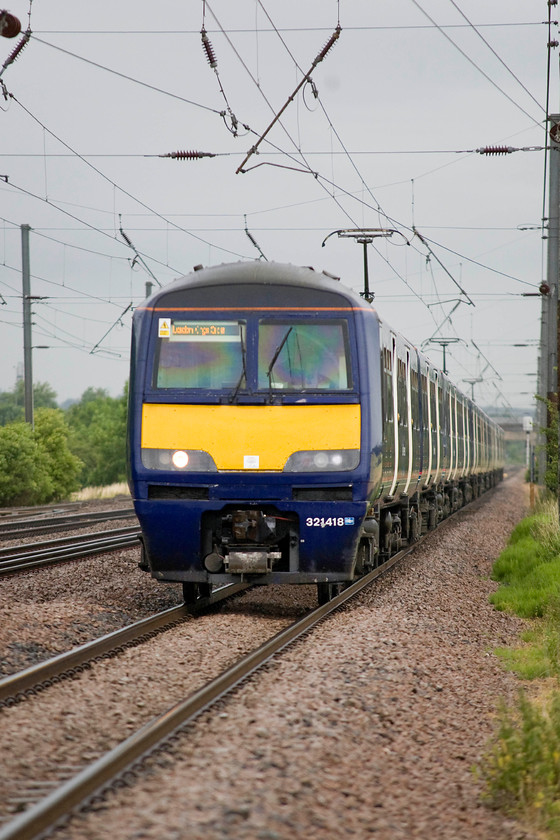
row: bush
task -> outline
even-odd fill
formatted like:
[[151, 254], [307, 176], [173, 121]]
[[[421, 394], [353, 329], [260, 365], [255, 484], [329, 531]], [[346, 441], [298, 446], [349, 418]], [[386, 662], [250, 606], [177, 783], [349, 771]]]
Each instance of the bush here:
[[68, 431], [62, 411], [55, 409], [39, 409], [36, 414], [35, 430], [27, 423], [19, 422], [0, 427], [0, 506], [41, 504], [65, 498], [76, 486], [76, 477], [81, 466], [79, 460], [72, 456], [68, 448]]

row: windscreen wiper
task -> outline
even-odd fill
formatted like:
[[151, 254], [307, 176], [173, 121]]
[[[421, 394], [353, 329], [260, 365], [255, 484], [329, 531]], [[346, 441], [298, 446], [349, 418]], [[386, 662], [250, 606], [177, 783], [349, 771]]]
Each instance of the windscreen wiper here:
[[246, 351], [245, 344], [243, 338], [243, 328], [240, 324], [240, 339], [242, 359], [242, 370], [239, 379], [233, 392], [230, 396], [229, 400], [230, 404], [234, 402], [237, 396], [244, 378], [246, 384], [247, 382], [246, 355]]
[[290, 326], [282, 339], [275, 352], [270, 363], [267, 371], [267, 375], [269, 383], [269, 391], [272, 392], [272, 371], [277, 360], [289, 336], [293, 329], [293, 326]]

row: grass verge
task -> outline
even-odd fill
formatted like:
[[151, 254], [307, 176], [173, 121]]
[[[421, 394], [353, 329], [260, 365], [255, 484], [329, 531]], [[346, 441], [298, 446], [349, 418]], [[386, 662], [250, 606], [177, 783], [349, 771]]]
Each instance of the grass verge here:
[[86, 487], [72, 494], [71, 501], [87, 501], [99, 499], [110, 499], [120, 495], [129, 496], [130, 492], [127, 484], [125, 482], [102, 487]]
[[497, 609], [508, 611], [531, 620], [528, 628], [521, 636], [522, 644], [515, 648], [499, 648], [496, 653], [505, 665], [523, 679], [540, 681], [530, 691], [520, 690], [516, 703], [512, 706], [500, 705], [497, 732], [478, 770], [485, 782], [487, 800], [492, 806], [506, 811], [551, 838], [560, 836], [560, 532], [556, 499], [540, 503], [535, 514], [522, 521], [513, 532], [508, 545], [494, 565], [492, 576], [501, 585], [490, 599]]

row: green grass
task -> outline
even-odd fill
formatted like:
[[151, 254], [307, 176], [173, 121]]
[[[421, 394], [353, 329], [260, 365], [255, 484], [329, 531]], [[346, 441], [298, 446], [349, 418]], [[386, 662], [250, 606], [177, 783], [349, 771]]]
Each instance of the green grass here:
[[516, 709], [501, 706], [499, 728], [494, 743], [485, 758], [482, 774], [487, 786], [486, 798], [489, 804], [523, 820], [532, 826], [550, 833], [550, 837], [557, 837], [560, 830], [560, 692], [556, 691], [542, 708], [520, 692]]
[[553, 601], [560, 596], [560, 530], [558, 526], [558, 513], [555, 505], [547, 503], [534, 515], [523, 520], [512, 533], [508, 546], [494, 564], [491, 578], [501, 583], [500, 587], [491, 597], [491, 601], [497, 609], [510, 611], [524, 618], [543, 617]]
[[518, 675], [521, 679], [530, 680], [544, 678], [551, 676], [548, 656], [546, 650], [540, 646], [530, 646], [521, 648], [499, 648], [495, 650], [495, 653], [507, 669], [512, 671]]
[[504, 665], [525, 680], [546, 679], [553, 684], [544, 701], [531, 700], [522, 690], [514, 707], [501, 706], [497, 732], [479, 770], [486, 784], [486, 799], [493, 806], [506, 811], [541, 831], [548, 837], [557, 838], [560, 833], [560, 531], [556, 499], [540, 505], [537, 512], [520, 523], [513, 532], [508, 545], [493, 567], [492, 578], [501, 584], [490, 601], [498, 608], [531, 620], [531, 624], [521, 637], [522, 644], [515, 648], [499, 648], [495, 652]]

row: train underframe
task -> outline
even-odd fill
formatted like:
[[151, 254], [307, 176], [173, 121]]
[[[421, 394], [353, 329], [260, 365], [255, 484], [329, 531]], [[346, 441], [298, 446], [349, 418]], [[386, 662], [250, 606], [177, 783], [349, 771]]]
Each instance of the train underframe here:
[[[301, 505], [233, 503], [192, 511], [190, 525], [186, 518], [190, 506], [178, 502], [164, 505], [169, 517], [167, 527], [159, 528], [157, 532], [166, 534], [166, 555], [157, 544], [144, 542], [141, 567], [160, 580], [181, 582], [186, 603], [210, 595], [213, 586], [246, 580], [256, 585], [275, 583], [314, 583], [317, 587], [319, 603], [325, 603], [354, 580], [370, 572], [406, 545], [412, 544], [455, 511], [472, 501], [501, 480], [503, 471], [496, 470], [417, 489], [412, 494], [381, 498], [365, 512], [364, 503], [317, 501]], [[185, 563], [183, 559], [184, 544], [178, 535], [174, 562], [163, 565], [160, 559], [168, 555], [168, 535], [173, 532], [192, 533], [200, 532], [200, 546], [196, 558]], [[147, 533], [155, 533], [153, 527], [145, 529]]]
[[398, 498], [386, 497], [376, 505], [363, 525], [364, 534], [361, 540], [357, 559], [356, 574], [365, 574], [388, 559], [405, 545], [409, 545], [415, 542], [423, 535], [436, 528], [440, 522], [496, 485], [503, 477], [503, 469], [496, 469], [491, 471], [454, 480], [440, 482], [427, 488], [416, 489], [411, 495], [401, 494]]

